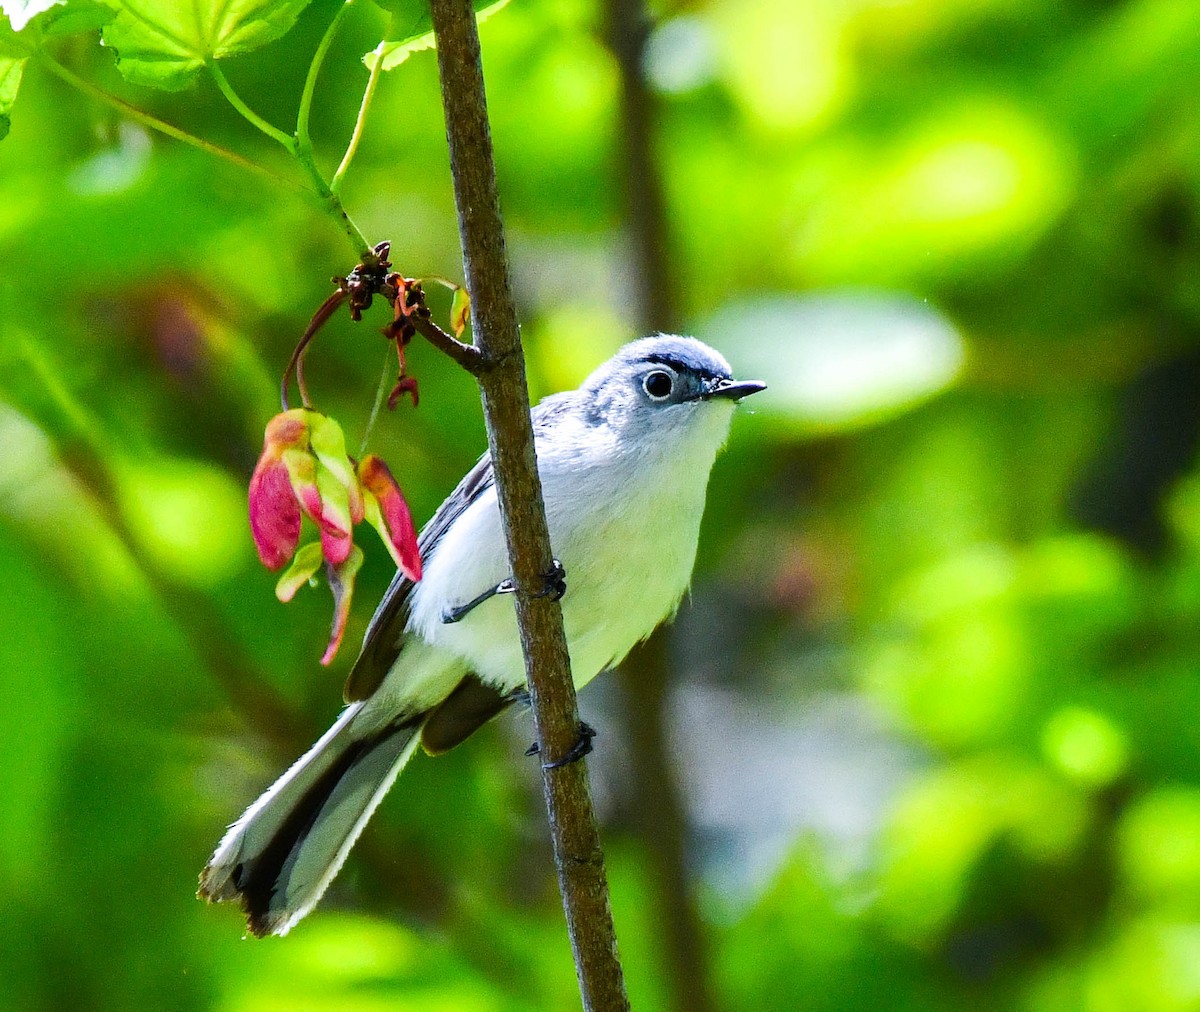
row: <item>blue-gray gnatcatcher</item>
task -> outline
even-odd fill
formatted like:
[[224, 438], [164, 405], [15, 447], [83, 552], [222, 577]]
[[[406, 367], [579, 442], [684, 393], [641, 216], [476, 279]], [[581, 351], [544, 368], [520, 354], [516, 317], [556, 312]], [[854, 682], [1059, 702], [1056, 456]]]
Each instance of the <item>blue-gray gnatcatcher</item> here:
[[[313, 908], [340, 867], [371, 814], [419, 744], [435, 755], [453, 747], [523, 694], [526, 678], [513, 605], [506, 597], [508, 563], [490, 460], [485, 455], [441, 506], [420, 536], [425, 575], [417, 585], [398, 573], [372, 619], [346, 687], [348, 705], [333, 726], [230, 827], [202, 874], [199, 895], [213, 902], [241, 898], [253, 934], [284, 934]], [[574, 679], [578, 688], [614, 664], [676, 610], [691, 578], [709, 474], [717, 453], [727, 437], [735, 401], [766, 388], [760, 381], [733, 381], [728, 363], [715, 350], [692, 338], [660, 336], [632, 342], [594, 372], [578, 390], [546, 397], [533, 411], [536, 452], [552, 545], [567, 576], [562, 608]]]

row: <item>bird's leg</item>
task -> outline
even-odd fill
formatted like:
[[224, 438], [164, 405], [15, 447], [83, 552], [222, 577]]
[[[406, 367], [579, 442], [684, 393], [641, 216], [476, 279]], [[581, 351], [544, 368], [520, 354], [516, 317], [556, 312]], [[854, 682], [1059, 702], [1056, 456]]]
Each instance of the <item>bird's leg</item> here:
[[[492, 597], [498, 595], [511, 594], [517, 592], [512, 578], [506, 578], [494, 586], [486, 590], [466, 604], [449, 610], [443, 613], [442, 620], [443, 624], [452, 624], [458, 622], [478, 606]], [[542, 576], [543, 588], [530, 596], [535, 598], [550, 597], [554, 600], [560, 600], [566, 592], [565, 571], [558, 559], [554, 559], [551, 570]]]
[[443, 624], [452, 624], [458, 622], [478, 606], [494, 596], [514, 592], [513, 584], [511, 579], [505, 579], [483, 592], [466, 604], [443, 612], [442, 620]]
[[[597, 736], [597, 731], [584, 721], [579, 722], [579, 736], [577, 740], [562, 758], [556, 761], [542, 764], [542, 768], [546, 770], [559, 768], [579, 760], [593, 751], [593, 739]], [[528, 756], [539, 754], [541, 750], [538, 742], [534, 741], [524, 754]]]

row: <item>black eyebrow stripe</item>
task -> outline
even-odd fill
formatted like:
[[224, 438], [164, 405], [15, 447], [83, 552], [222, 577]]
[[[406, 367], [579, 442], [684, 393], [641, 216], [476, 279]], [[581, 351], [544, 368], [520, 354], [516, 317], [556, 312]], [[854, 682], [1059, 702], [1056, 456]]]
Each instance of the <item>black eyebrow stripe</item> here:
[[688, 364], [679, 359], [666, 354], [658, 353], [653, 353], [645, 356], [644, 362], [667, 366], [678, 372], [689, 372], [707, 379], [720, 378], [717, 373], [707, 369], [699, 368]]
[[644, 360], [649, 363], [664, 365], [671, 367], [678, 371], [684, 371], [687, 367], [679, 359], [659, 353], [654, 353], [646, 356]]

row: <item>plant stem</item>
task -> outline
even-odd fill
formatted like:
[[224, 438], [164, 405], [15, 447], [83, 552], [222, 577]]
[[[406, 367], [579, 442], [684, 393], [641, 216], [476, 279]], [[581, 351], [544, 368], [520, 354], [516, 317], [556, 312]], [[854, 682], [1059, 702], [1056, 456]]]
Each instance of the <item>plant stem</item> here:
[[293, 351], [282, 377], [280, 390], [282, 407], [285, 412], [290, 409], [288, 389], [293, 372], [295, 373], [302, 404], [306, 408], [313, 408], [303, 376], [303, 360], [308, 346], [316, 335], [347, 297], [345, 290], [339, 288], [326, 299], [314, 314], [302, 336]]
[[311, 152], [312, 148], [309, 126], [311, 108], [317, 80], [325, 58], [342, 19], [354, 0], [345, 0], [329, 24], [310, 63], [303, 89], [297, 116], [296, 140], [301, 149]]
[[383, 59], [379, 58], [373, 64], [351, 137], [343, 157], [330, 183], [330, 189], [334, 194], [338, 193], [343, 178], [356, 152], [364, 131], [367, 115], [382, 73]]
[[297, 146], [292, 152], [308, 174], [316, 194], [331, 215], [337, 219], [344, 232], [349, 238], [361, 262], [365, 264], [370, 264], [378, 262], [374, 249], [347, 213], [338, 195], [334, 193], [320, 172], [312, 153]]
[[217, 62], [209, 62], [207, 66], [215, 82], [222, 93], [237, 112], [259, 130], [279, 143], [292, 154], [297, 154], [297, 140], [271, 124], [256, 113], [244, 102], [231, 85]]
[[74, 73], [44, 51], [41, 56], [50, 71], [68, 84], [97, 101], [112, 108], [141, 125], [239, 166], [273, 182], [301, 192], [310, 193], [309, 188], [299, 181], [281, 176], [241, 155], [193, 135], [173, 125], [155, 117], [106, 92]]
[[467, 289], [470, 293], [474, 334], [486, 367], [478, 375], [512, 576], [517, 587], [516, 612], [543, 767], [543, 784], [559, 880], [584, 1008], [589, 1012], [618, 1012], [629, 1009], [615, 935], [602, 850], [584, 761], [546, 769], [575, 745], [581, 729], [559, 602], [540, 594], [553, 561], [535, 454], [523, 355], [504, 245], [475, 14], [471, 0], [432, 0], [431, 7]]

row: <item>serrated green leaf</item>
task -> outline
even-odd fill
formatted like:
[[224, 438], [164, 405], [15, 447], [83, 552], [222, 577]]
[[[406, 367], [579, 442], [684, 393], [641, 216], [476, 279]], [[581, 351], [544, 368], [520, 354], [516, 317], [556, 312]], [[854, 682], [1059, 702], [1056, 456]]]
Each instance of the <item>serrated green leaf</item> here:
[[10, 128], [10, 113], [15, 101], [23, 73], [26, 58], [22, 57], [14, 58], [0, 56], [0, 140], [7, 136]]
[[311, 0], [106, 0], [117, 13], [115, 19], [104, 28], [104, 44], [116, 49], [118, 69], [132, 83], [178, 91], [188, 85], [208, 62], [252, 51], [284, 35]]
[[12, 29], [6, 17], [0, 10], [0, 57], [21, 58], [28, 55], [28, 48]]
[[0, 8], [7, 17], [14, 31], [21, 32], [37, 16], [65, 2], [65, 0], [0, 0]]
[[43, 39], [53, 39], [100, 29], [114, 18], [115, 14], [112, 9], [101, 3], [90, 0], [70, 0], [65, 5], [50, 10], [43, 21], [42, 34]]
[[45, 40], [63, 37], [100, 28], [114, 17], [114, 11], [96, 0], [38, 0], [34, 2], [19, 2], [15, 0], [0, 0], [0, 55], [18, 58], [32, 55]]
[[[435, 43], [429, 6], [426, 0], [375, 0], [376, 4], [392, 14], [384, 39], [377, 48], [362, 58], [369, 69], [374, 69], [375, 61], [382, 59], [382, 70], [389, 71], [403, 63], [414, 53], [422, 50], [434, 48]], [[482, 21], [507, 4], [508, 0], [473, 0], [478, 21]]]

